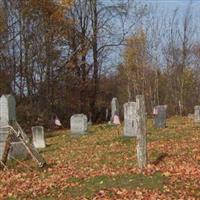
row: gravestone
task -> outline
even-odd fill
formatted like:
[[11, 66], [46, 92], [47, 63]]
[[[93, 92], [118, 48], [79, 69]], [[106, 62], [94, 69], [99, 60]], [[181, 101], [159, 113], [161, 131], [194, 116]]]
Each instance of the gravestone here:
[[144, 95], [137, 95], [136, 98], [136, 121], [135, 119], [136, 124], [135, 124], [137, 135], [137, 147], [136, 145], [137, 159], [138, 166], [141, 170], [142, 169], [147, 166], [147, 138], [146, 129], [147, 131], [146, 124], [146, 119], [145, 102]]
[[135, 119], [136, 121], [136, 102], [127, 102], [129, 103], [125, 103], [123, 107], [124, 107], [124, 136], [127, 136], [132, 137], [137, 135], [135, 124], [136, 124]]
[[10, 149], [8, 158], [11, 159], [13, 158], [18, 159], [26, 159], [28, 156], [28, 150], [27, 152], [26, 148], [21, 141], [17, 141], [19, 142], [13, 142], [11, 143], [11, 147]]
[[[0, 159], [2, 159], [2, 157], [5, 145], [6, 140], [9, 133], [9, 128], [7, 128], [5, 127], [14, 121], [16, 121], [16, 103], [15, 99], [13, 95], [2, 95], [0, 99]], [[9, 158], [17, 156], [18, 158], [21, 154], [21, 157], [23, 157], [27, 155], [27, 152], [23, 144], [20, 142], [19, 142], [15, 137], [16, 141], [11, 143], [11, 148], [9, 152]]]
[[16, 119], [16, 104], [14, 96], [10, 95], [2, 95], [0, 99], [0, 126], [5, 126], [9, 124], [9, 122], [17, 120]]
[[0, 159], [2, 159], [3, 152], [4, 150], [5, 142], [9, 133], [9, 128], [4, 127], [10, 124], [8, 123], [16, 120], [16, 113], [15, 109], [16, 105], [15, 98], [11, 95], [2, 95], [0, 99]]
[[155, 107], [154, 108], [154, 113], [153, 111], [154, 117], [154, 124], [156, 128], [165, 128], [166, 126], [166, 112], [167, 106], [165, 105], [159, 105]]
[[195, 106], [194, 109], [194, 121], [195, 123], [199, 123], [200, 121], [200, 106]]
[[119, 103], [116, 97], [114, 97], [111, 102], [111, 121], [113, 121], [113, 118], [115, 114], [119, 116]]
[[46, 147], [44, 135], [44, 130], [43, 126], [35, 126], [31, 128], [32, 130], [33, 144], [35, 148], [44, 148]]
[[71, 115], [70, 121], [70, 125], [71, 133], [76, 134], [84, 134], [87, 130], [87, 122], [88, 120], [86, 115], [82, 114], [76, 114], [72, 116]]

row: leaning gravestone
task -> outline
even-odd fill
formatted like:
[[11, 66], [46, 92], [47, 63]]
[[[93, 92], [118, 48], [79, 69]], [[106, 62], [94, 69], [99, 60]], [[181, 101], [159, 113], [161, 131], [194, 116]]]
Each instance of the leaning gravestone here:
[[111, 102], [111, 121], [112, 121], [115, 114], [118, 115], [119, 115], [119, 103], [116, 97], [114, 97]]
[[165, 128], [166, 126], [166, 114], [167, 106], [165, 105], [159, 105], [155, 107], [154, 108], [154, 113], [153, 111], [154, 117], [154, 124], [156, 128]]
[[195, 106], [194, 109], [194, 122], [196, 123], [200, 123], [200, 106]]
[[44, 148], [46, 147], [44, 135], [44, 130], [43, 126], [35, 126], [33, 127], [32, 128], [32, 134], [33, 140], [33, 144], [35, 148]]
[[[2, 95], [0, 99], [0, 159], [2, 159], [3, 151], [4, 153], [4, 148], [7, 137], [9, 133], [9, 128], [5, 126], [8, 126], [10, 122], [15, 121], [16, 121], [16, 104], [14, 96], [10, 95]], [[24, 146], [22, 143], [16, 140], [16, 141], [11, 143], [11, 149], [9, 153], [9, 158], [14, 157], [17, 155], [18, 158], [19, 154], [21, 157], [26, 157], [27, 153], [27, 152]], [[22, 150], [23, 148], [23, 154], [22, 152], [21, 148]], [[26, 152], [24, 152], [25, 150]], [[19, 143], [16, 143], [17, 142]]]
[[135, 124], [136, 126], [136, 102], [129, 102], [124, 104], [124, 136], [127, 136], [132, 137], [137, 135], [136, 129]]
[[82, 114], [76, 114], [72, 116], [71, 115], [70, 121], [70, 125], [71, 133], [76, 134], [84, 134], [87, 130], [87, 122], [88, 120], [86, 115]]

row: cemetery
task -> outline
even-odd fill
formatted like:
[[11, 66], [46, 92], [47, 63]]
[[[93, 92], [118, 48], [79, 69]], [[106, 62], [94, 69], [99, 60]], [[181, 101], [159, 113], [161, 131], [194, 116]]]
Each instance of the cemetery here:
[[[71, 125], [70, 129], [57, 130], [51, 137], [45, 134], [45, 129], [41, 126], [35, 126], [31, 127], [31, 135], [23, 140], [11, 142], [11, 146], [9, 153], [7, 162], [1, 166], [0, 177], [0, 200], [6, 197], [14, 199], [23, 198], [37, 198], [41, 199], [45, 198], [60, 199], [76, 199], [83, 198], [90, 199], [94, 198], [101, 199], [114, 198], [121, 199], [125, 198], [130, 199], [134, 196], [137, 199], [143, 198], [156, 199], [170, 199], [181, 194], [183, 189], [185, 197], [200, 197], [198, 182], [200, 178], [200, 167], [199, 169], [200, 155], [199, 143], [200, 141], [199, 128], [195, 119], [186, 117], [173, 117], [167, 118], [166, 109], [161, 106], [156, 106], [163, 111], [164, 109], [165, 127], [157, 126], [155, 122], [155, 117], [162, 122], [163, 114], [155, 116], [157, 111], [152, 110], [152, 117], [146, 116], [144, 96], [138, 95], [135, 102], [128, 102], [124, 104], [124, 122], [119, 125], [102, 124], [87, 126], [87, 116], [83, 114], [76, 114], [72, 116], [70, 121]], [[6, 136], [8, 137], [9, 132], [5, 125], [11, 118], [10, 125], [16, 119], [14, 95], [5, 96], [3, 95], [0, 100], [1, 104], [1, 130], [0, 134], [1, 142], [1, 158], [3, 158]], [[25, 140], [30, 140], [31, 137], [33, 146], [39, 150], [36, 154], [42, 156], [47, 163], [45, 167], [36, 165], [30, 157], [27, 147], [24, 143]], [[199, 118], [197, 111], [198, 106], [194, 106], [194, 117]], [[111, 111], [116, 114], [116, 109], [111, 102]], [[9, 186], [11, 182], [19, 186], [15, 188]], [[73, 137], [73, 134], [79, 134], [78, 137]], [[188, 184], [185, 185], [186, 180]]]
[[200, 199], [200, 22], [200, 0], [41, 0], [0, 0], [0, 189], [0, 200], [196, 200]]

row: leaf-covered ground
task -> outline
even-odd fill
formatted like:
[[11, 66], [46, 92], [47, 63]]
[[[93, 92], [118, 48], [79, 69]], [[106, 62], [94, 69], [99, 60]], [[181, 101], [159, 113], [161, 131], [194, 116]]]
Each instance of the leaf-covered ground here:
[[146, 169], [141, 171], [137, 168], [135, 146], [136, 148], [136, 142], [135, 138], [127, 138], [122, 136], [122, 127], [118, 128], [106, 125], [92, 126], [87, 135], [81, 136], [71, 136], [69, 131], [54, 132], [47, 140], [47, 148], [41, 151], [48, 164], [44, 169], [38, 169], [33, 160], [28, 160], [18, 163], [13, 161], [9, 163], [9, 170], [0, 171], [0, 199], [85, 199], [153, 199], [200, 199], [200, 128], [187, 118], [174, 118], [167, 120], [167, 128], [163, 129], [155, 129], [152, 124], [152, 120], [148, 120], [148, 151], [149, 163]]

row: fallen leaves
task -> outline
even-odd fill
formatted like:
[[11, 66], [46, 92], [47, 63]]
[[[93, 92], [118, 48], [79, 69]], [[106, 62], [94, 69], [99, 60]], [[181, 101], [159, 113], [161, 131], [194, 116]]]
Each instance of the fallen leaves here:
[[[48, 145], [43, 154], [49, 165], [48, 167], [42, 170], [32, 167], [32, 171], [25, 169], [21, 166], [17, 165], [5, 171], [0, 171], [0, 199], [11, 197], [18, 199], [31, 199], [43, 197], [52, 197], [56, 199], [74, 199], [72, 187], [78, 189], [86, 181], [96, 177], [103, 176], [113, 177], [125, 174], [134, 174], [136, 175], [143, 174], [148, 177], [152, 177], [155, 173], [160, 172], [167, 180], [162, 190], [158, 189], [149, 189], [140, 187], [140, 180], [138, 183], [138, 188], [131, 188], [133, 178], [127, 178], [127, 182], [130, 188], [123, 187], [118, 184], [118, 187], [104, 188], [105, 180], [100, 180], [94, 189], [94, 193], [90, 194], [92, 199], [174, 199], [200, 199], [200, 162], [200, 138], [199, 129], [193, 126], [193, 123], [184, 118], [181, 123], [173, 118], [168, 121], [168, 128], [161, 130], [151, 130], [148, 136], [149, 141], [148, 144], [149, 163], [145, 169], [141, 171], [137, 167], [135, 151], [135, 139], [125, 139], [117, 133], [115, 129], [93, 127], [95, 133], [78, 138], [72, 138], [65, 131], [58, 136], [47, 138]], [[150, 161], [154, 160], [164, 153], [168, 155], [161, 160], [155, 165]], [[82, 191], [77, 190], [81, 195], [76, 199], [88, 199], [87, 194]], [[31, 166], [31, 160], [24, 162]]]

